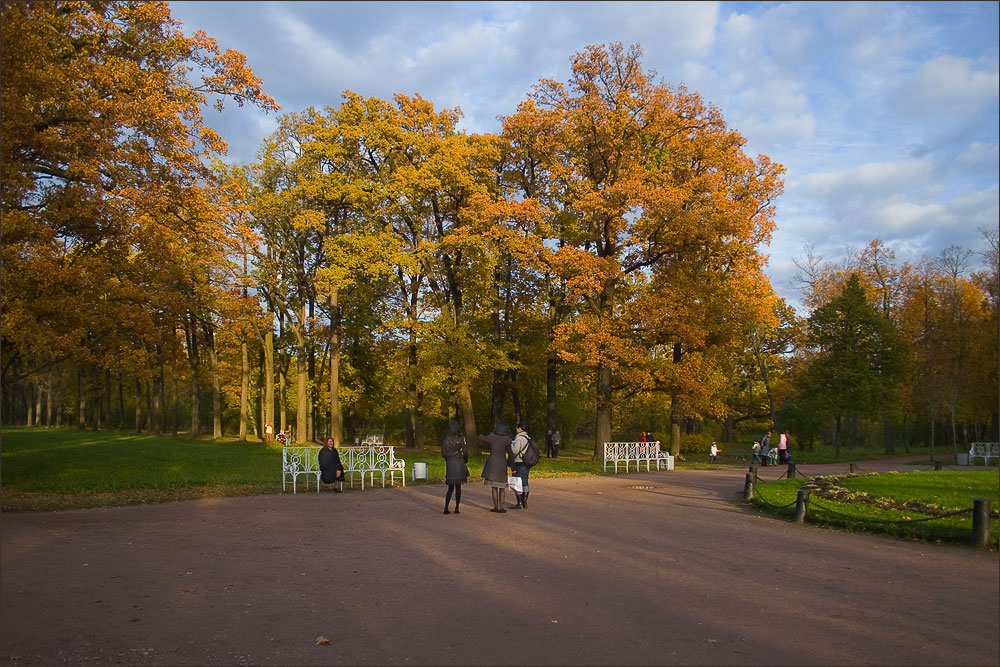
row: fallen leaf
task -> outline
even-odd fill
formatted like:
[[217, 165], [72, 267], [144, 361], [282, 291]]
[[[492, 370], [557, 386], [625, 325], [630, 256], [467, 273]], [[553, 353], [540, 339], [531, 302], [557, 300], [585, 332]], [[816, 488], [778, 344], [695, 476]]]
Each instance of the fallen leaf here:
[[315, 644], [318, 646], [323, 646], [330, 645], [332, 641], [322, 636], [316, 637]]

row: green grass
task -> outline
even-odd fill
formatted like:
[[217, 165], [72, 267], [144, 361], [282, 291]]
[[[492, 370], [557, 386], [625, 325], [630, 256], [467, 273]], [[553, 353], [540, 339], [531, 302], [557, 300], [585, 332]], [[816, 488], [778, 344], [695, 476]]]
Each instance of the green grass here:
[[[0, 511], [38, 511], [152, 503], [207, 497], [281, 493], [281, 447], [254, 441], [246, 443], [107, 432], [17, 427], [5, 427], [0, 435]], [[987, 497], [995, 508], [998, 495], [997, 471], [943, 471], [932, 472], [853, 476], [841, 482], [843, 488], [875, 497], [917, 502], [942, 508], [967, 509], [975, 497]], [[906, 516], [919, 520], [922, 514], [816, 498], [808, 520], [818, 523], [930, 541], [968, 543], [971, 530], [969, 515], [907, 525]], [[590, 447], [578, 443], [561, 451], [559, 459], [542, 458], [532, 471], [533, 478], [605, 475], [602, 461], [592, 461]], [[396, 452], [407, 461], [407, 474], [418, 460], [427, 464], [428, 479], [407, 484], [435, 484], [444, 482], [445, 463], [435, 449]], [[776, 506], [794, 502], [800, 479], [760, 484], [758, 494]], [[747, 465], [737, 445], [725, 448], [717, 466], [711, 466], [696, 453], [678, 462], [678, 468], [701, 469]], [[470, 482], [479, 482], [486, 456], [469, 459]], [[824, 462], [822, 458], [812, 460], [803, 454], [794, 458], [804, 464]], [[996, 549], [998, 529], [994, 518], [991, 539]], [[791, 518], [794, 509], [770, 510]], [[838, 460], [862, 460], [875, 457], [854, 456]], [[820, 510], [820, 505], [837, 511], [836, 515]]]
[[[939, 543], [970, 544], [972, 536], [972, 512], [950, 515], [958, 510], [971, 510], [975, 499], [981, 497], [989, 500], [991, 509], [990, 549], [997, 549], [1000, 526], [996, 512], [1000, 490], [1000, 477], [996, 471], [976, 471], [970, 470], [897, 473], [847, 476], [835, 478], [834, 483], [841, 490], [837, 499], [825, 497], [818, 490], [811, 494], [806, 521], [812, 524], [836, 527], [854, 531], [882, 534], [919, 541]], [[797, 478], [757, 484], [754, 505], [768, 513], [790, 520], [794, 515], [794, 505], [799, 488], [806, 484], [813, 485], [823, 482], [824, 478], [812, 480]]]
[[[214, 440], [69, 429], [5, 427], [0, 434], [0, 511], [37, 511], [164, 502], [194, 498], [281, 493], [281, 446], [252, 441]], [[535, 477], [563, 477], [602, 474], [602, 463], [586, 460], [587, 450], [568, 450], [558, 459], [543, 458], [531, 473]], [[406, 461], [408, 474], [416, 460], [428, 464], [428, 479], [417, 484], [444, 483], [445, 461], [435, 450], [396, 452]], [[469, 458], [470, 481], [479, 481], [486, 455]]]

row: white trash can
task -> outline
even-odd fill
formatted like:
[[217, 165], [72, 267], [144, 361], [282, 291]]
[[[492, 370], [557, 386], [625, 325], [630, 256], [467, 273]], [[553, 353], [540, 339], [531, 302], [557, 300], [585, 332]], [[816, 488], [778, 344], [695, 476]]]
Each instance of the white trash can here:
[[427, 464], [424, 462], [414, 462], [413, 467], [412, 473], [413, 479], [427, 479]]
[[964, 466], [969, 465], [969, 453], [955, 453], [957, 465]]

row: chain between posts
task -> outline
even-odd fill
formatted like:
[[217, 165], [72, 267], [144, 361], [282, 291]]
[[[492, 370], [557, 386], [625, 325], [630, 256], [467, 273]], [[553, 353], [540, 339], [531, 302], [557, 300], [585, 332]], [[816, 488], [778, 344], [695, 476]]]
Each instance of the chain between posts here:
[[[973, 508], [956, 510], [932, 517], [925, 517], [918, 519], [871, 519], [848, 514], [835, 510], [830, 507], [810, 501], [811, 490], [803, 486], [798, 489], [796, 500], [784, 505], [777, 505], [767, 500], [760, 492], [757, 482], [755, 466], [751, 466], [751, 472], [747, 473], [744, 494], [744, 502], [751, 502], [755, 491], [761, 504], [776, 511], [795, 507], [795, 523], [804, 523], [810, 504], [820, 510], [841, 517], [847, 522], [864, 526], [897, 525], [910, 525], [944, 519], [965, 514], [972, 514], [973, 521], [972, 530], [972, 540], [975, 547], [984, 547], [989, 540], [991, 513], [989, 507], [989, 501], [983, 498], [976, 498]], [[794, 469], [790, 463], [790, 471]]]

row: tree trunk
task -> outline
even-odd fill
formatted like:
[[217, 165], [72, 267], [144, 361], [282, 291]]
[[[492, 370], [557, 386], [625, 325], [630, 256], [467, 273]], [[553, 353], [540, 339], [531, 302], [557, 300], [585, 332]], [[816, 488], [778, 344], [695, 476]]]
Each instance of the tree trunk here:
[[339, 397], [340, 336], [340, 312], [338, 300], [338, 291], [335, 287], [331, 292], [329, 299], [331, 317], [330, 326], [330, 413], [330, 437], [334, 438], [335, 445], [340, 446], [343, 441], [343, 417]]
[[123, 389], [124, 383], [124, 377], [123, 373], [119, 372], [118, 381], [118, 403], [119, 409], [118, 430], [124, 430], [125, 417], [124, 400], [124, 393]]
[[135, 381], [135, 433], [138, 434], [142, 432], [143, 423], [142, 418], [142, 384], [140, 378], [137, 377]]
[[247, 343], [245, 337], [241, 342], [241, 386], [240, 409], [239, 438], [240, 442], [246, 442], [247, 438], [247, 426], [249, 414], [249, 356]]
[[222, 426], [222, 406], [221, 383], [219, 375], [218, 358], [214, 340], [214, 332], [208, 330], [207, 337], [208, 349], [212, 382], [213, 426], [213, 439], [220, 439], [223, 437]]
[[46, 396], [46, 412], [45, 425], [50, 428], [53, 424], [53, 405], [54, 407], [53, 395], [55, 388], [55, 373], [50, 369], [48, 373], [48, 382]]
[[502, 418], [506, 391], [506, 384], [504, 380], [504, 372], [500, 369], [494, 369], [491, 390], [491, 401], [490, 420], [493, 425]]
[[190, 437], [194, 438], [198, 436], [200, 432], [200, 401], [199, 368], [197, 341], [196, 333], [194, 327], [193, 318], [191, 318], [187, 330], [188, 354], [188, 360], [191, 372], [190, 386], [191, 400], [191, 428]]
[[547, 359], [546, 376], [546, 432], [554, 432], [557, 428], [557, 400], [558, 378], [558, 365], [559, 359], [555, 354], [551, 354]]
[[83, 369], [78, 367], [77, 372], [77, 429], [84, 429], [86, 426], [86, 396], [84, 386], [84, 382]]
[[110, 369], [105, 369], [104, 374], [103, 410], [105, 427], [110, 431], [112, 427], [112, 379]]
[[[273, 314], [269, 310], [263, 344], [264, 375], [262, 379], [263, 393], [263, 416], [258, 433], [263, 433], [263, 424], [269, 421], [275, 424], [275, 403], [274, 380], [275, 368], [274, 347]], [[282, 429], [284, 426], [284, 417], [283, 414], [280, 422]]]
[[837, 415], [835, 421], [834, 439], [835, 449], [835, 458], [840, 459], [841, 443], [842, 419], [840, 415]]
[[514, 420], [515, 424], [522, 422], [523, 418], [522, 409], [517, 381], [517, 372], [513, 370], [508, 371], [508, 376], [511, 388], [512, 405]]
[[296, 339], [297, 378], [296, 429], [295, 437], [297, 442], [304, 444], [307, 440], [309, 411], [308, 396], [308, 360], [306, 340], [306, 304], [303, 302], [300, 320], [298, 324], [293, 326]]
[[171, 427], [172, 436], [176, 438], [178, 435], [180, 416], [179, 393], [179, 382], [176, 370], [174, 370], [172, 374], [172, 391], [171, 389], [173, 407]]
[[477, 437], [477, 432], [470, 386], [468, 380], [462, 380], [458, 386], [457, 396], [462, 413], [466, 441], [470, 456], [478, 456], [480, 452]]
[[612, 417], [612, 371], [610, 366], [601, 360], [597, 367], [596, 408], [596, 415], [594, 453], [595, 460], [603, 460], [604, 443], [612, 441], [611, 421]]
[[[150, 390], [151, 409], [150, 410], [150, 434], [160, 434], [162, 431], [162, 411], [160, 387], [160, 378], [156, 378], [152, 382]], [[162, 377], [162, 365], [160, 371]]]

